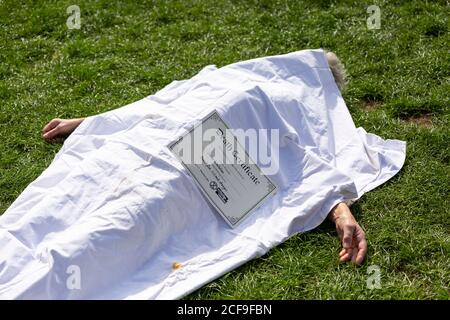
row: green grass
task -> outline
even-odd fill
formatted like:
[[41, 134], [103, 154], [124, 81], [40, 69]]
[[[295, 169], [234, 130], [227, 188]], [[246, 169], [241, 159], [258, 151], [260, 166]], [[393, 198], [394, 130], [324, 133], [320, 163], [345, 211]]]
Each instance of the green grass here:
[[[263, 257], [250, 262], [190, 295], [189, 299], [205, 298], [348, 299], [448, 299], [450, 278], [449, 181], [449, 95], [450, 91], [449, 24], [450, 9], [447, 1], [275, 1], [102, 1], [30, 1], [0, 0], [0, 212], [4, 212], [26, 186], [46, 168], [61, 145], [44, 143], [40, 137], [41, 127], [53, 117], [76, 117], [90, 115], [120, 107], [157, 91], [175, 79], [189, 78], [207, 64], [225, 65], [240, 60], [310, 48], [322, 47], [336, 52], [346, 64], [350, 78], [344, 97], [357, 125], [383, 137], [407, 140], [407, 160], [400, 174], [384, 185], [364, 196], [352, 209], [367, 233], [369, 246], [368, 259], [361, 268], [338, 263], [337, 256], [340, 246], [332, 225], [328, 222], [312, 232], [295, 236]], [[367, 30], [367, 6], [374, 3], [381, 7], [381, 30]], [[66, 7], [75, 3], [81, 7], [81, 30], [68, 30]], [[381, 272], [381, 288], [370, 290], [366, 285], [368, 266], [379, 265]]]

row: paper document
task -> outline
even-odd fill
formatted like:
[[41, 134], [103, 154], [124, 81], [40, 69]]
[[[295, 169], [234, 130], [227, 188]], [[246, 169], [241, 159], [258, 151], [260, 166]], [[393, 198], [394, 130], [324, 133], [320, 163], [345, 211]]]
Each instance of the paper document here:
[[225, 219], [230, 226], [235, 227], [247, 216], [264, 202], [267, 198], [276, 193], [276, 186], [249, 157], [246, 151], [220, 116], [216, 110], [207, 116], [197, 125], [173, 143], [169, 145], [169, 149], [179, 158], [190, 173], [203, 193], [210, 202]]

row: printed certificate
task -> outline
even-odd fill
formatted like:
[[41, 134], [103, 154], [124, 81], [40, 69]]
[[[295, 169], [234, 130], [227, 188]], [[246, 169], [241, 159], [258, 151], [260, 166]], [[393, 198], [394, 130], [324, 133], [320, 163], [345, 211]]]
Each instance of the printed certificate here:
[[214, 111], [207, 116], [197, 125], [184, 135], [167, 147], [177, 156], [190, 173], [205, 196], [231, 227], [235, 227], [246, 217], [277, 191], [277, 187], [250, 158], [247, 153], [220, 116], [218, 112]]

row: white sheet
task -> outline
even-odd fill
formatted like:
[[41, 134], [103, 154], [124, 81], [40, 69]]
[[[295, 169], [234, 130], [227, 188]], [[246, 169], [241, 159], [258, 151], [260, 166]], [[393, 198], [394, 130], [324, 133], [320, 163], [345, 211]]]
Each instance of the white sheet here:
[[[157, 93], [122, 108], [87, 118], [67, 140], [49, 167], [27, 187], [0, 219], [0, 298], [65, 299], [83, 298], [90, 299], [175, 299], [185, 295], [251, 259], [262, 255], [294, 234], [311, 230], [323, 221], [332, 207], [340, 201], [355, 199], [389, 179], [399, 171], [405, 160], [405, 143], [397, 140], [384, 140], [355, 126], [331, 74], [322, 50], [307, 50], [240, 62], [218, 69], [214, 66], [208, 66], [190, 80], [175, 81]], [[271, 177], [280, 191], [233, 231], [210, 206], [184, 168], [166, 147], [172, 141], [215, 108], [232, 128], [280, 129], [281, 142], [279, 172]], [[67, 280], [79, 270], [81, 289], [68, 289]], [[183, 266], [176, 270], [172, 268], [174, 261]]]

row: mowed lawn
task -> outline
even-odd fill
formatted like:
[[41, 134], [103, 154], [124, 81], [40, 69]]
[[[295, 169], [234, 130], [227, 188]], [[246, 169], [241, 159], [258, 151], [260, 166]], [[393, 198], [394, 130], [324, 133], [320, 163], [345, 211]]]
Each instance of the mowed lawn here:
[[[382, 137], [407, 140], [407, 158], [403, 170], [387, 183], [362, 197], [353, 207], [355, 215], [367, 233], [369, 248], [367, 261], [360, 267], [338, 263], [339, 242], [333, 224], [326, 222], [314, 231], [295, 236], [263, 257], [250, 262], [190, 295], [188, 299], [437, 299], [448, 299], [450, 278], [449, 167], [449, 101], [450, 85], [449, 24], [450, 8], [447, 1], [247, 1], [192, 1], [32, 1], [0, 0], [0, 213], [4, 212], [17, 197], [50, 163], [62, 144], [48, 144], [41, 139], [40, 132], [45, 123], [55, 117], [76, 117], [92, 115], [119, 107], [150, 95], [174, 80], [189, 78], [207, 64], [225, 65], [235, 61], [311, 48], [326, 48], [337, 53], [348, 68], [349, 84], [343, 94], [356, 124]], [[381, 29], [369, 30], [366, 23], [368, 17], [367, 6], [377, 4], [381, 11]], [[81, 10], [81, 28], [69, 30], [66, 24], [68, 18], [67, 7], [76, 4]], [[375, 265], [380, 269], [380, 288], [372, 288], [366, 283], [373, 284], [369, 267]]]

